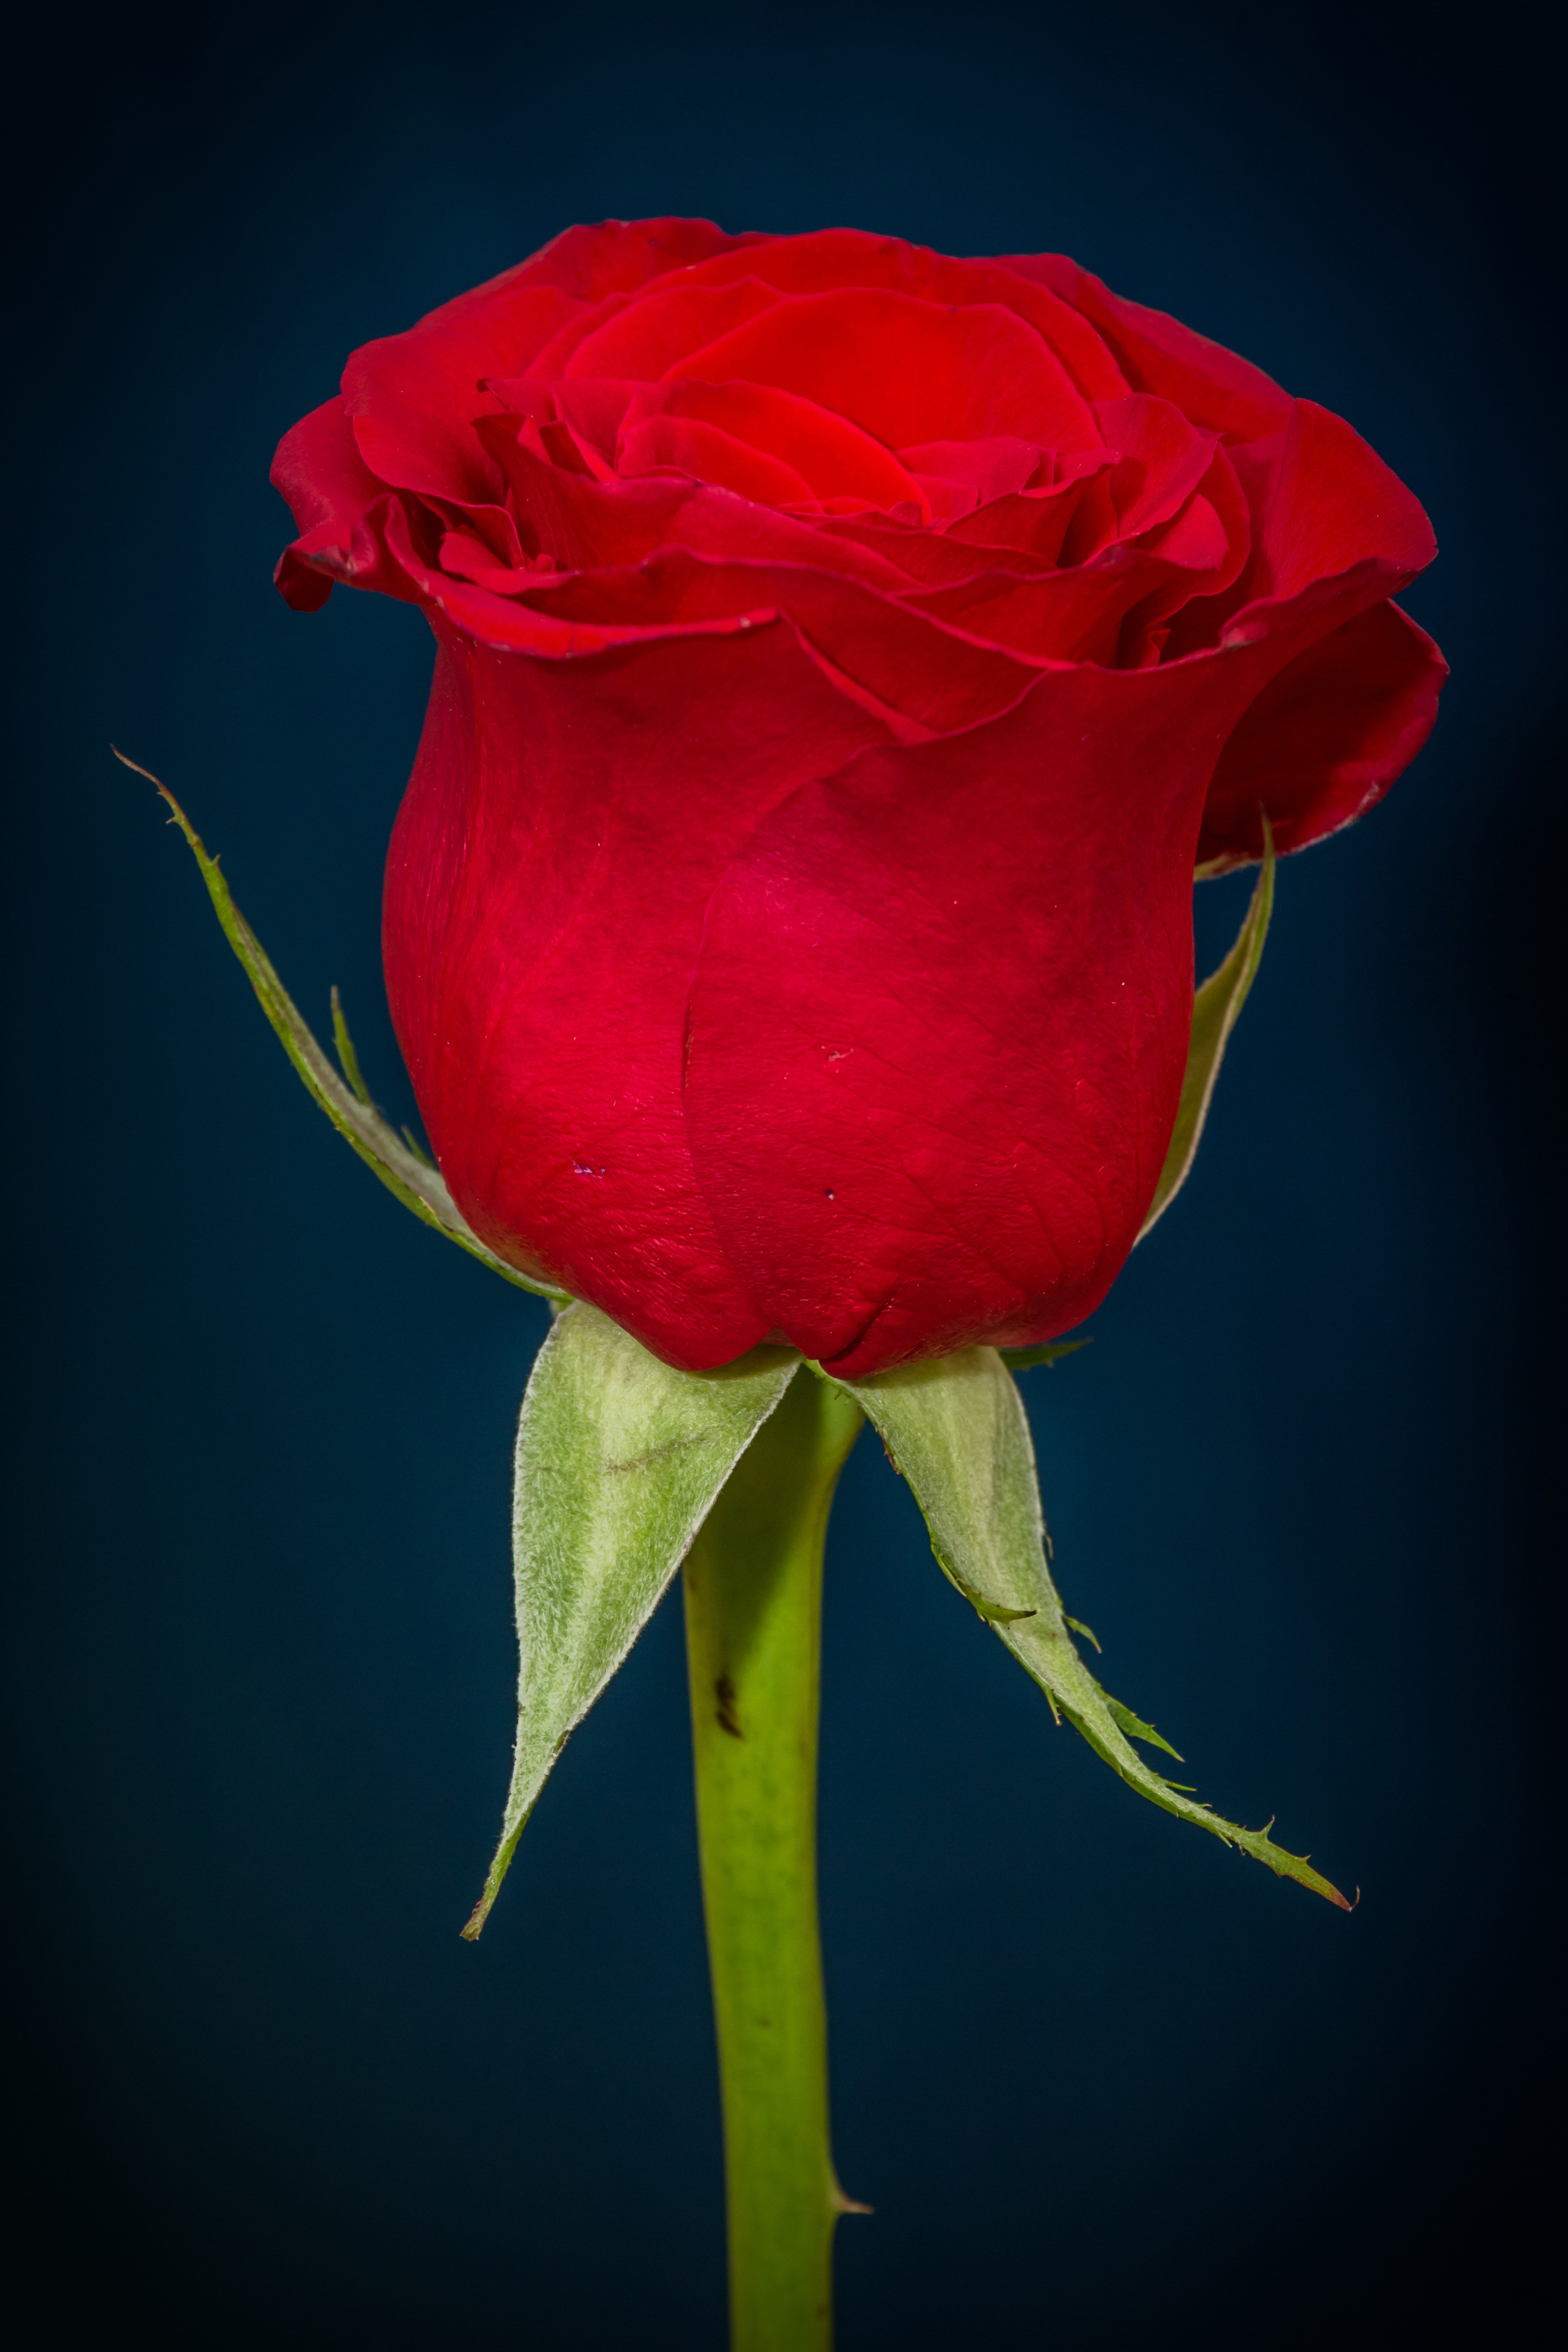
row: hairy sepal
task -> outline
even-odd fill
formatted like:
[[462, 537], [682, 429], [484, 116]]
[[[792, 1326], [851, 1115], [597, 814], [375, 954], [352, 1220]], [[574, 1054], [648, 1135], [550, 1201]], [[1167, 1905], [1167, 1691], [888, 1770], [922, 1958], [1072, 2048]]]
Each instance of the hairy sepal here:
[[477, 1938], [495, 1899], [533, 1804], [565, 1741], [620, 1665], [669, 1583], [732, 1469], [801, 1367], [797, 1352], [763, 1347], [718, 1371], [693, 1375], [668, 1367], [596, 1308], [580, 1301], [559, 1315], [539, 1352], [523, 1401], [517, 1438], [514, 1507], [515, 1595], [520, 1656], [519, 1717], [513, 1771], [499, 1846], [480, 1899], [462, 1934]]
[[406, 1208], [512, 1285], [558, 1302], [568, 1295], [524, 1275], [490, 1252], [468, 1225], [438, 1171], [408, 1138], [400, 1137], [379, 1112], [362, 1076], [336, 991], [332, 994], [334, 1034], [344, 1075], [335, 1069], [284, 987], [257, 936], [236, 906], [216, 857], [212, 856], [172, 793], [149, 772], [117, 751], [113, 756], [155, 786], [193, 852], [224, 933], [247, 973], [261, 1006], [308, 1091], [363, 1161]]
[[1262, 817], [1265, 847], [1261, 870], [1237, 940], [1222, 964], [1196, 992], [1187, 1060], [1174, 1129], [1151, 1206], [1137, 1238], [1141, 1242], [1158, 1221], [1189, 1175], [1208, 1113], [1226, 1046], [1260, 964], [1274, 900], [1276, 856], [1272, 829], [1266, 814]]
[[1346, 1909], [1346, 1899], [1306, 1861], [1274, 1844], [1267, 1830], [1251, 1831], [1223, 1819], [1145, 1762], [1130, 1742], [1133, 1738], [1177, 1754], [1157, 1732], [1104, 1690], [1078, 1654], [1050, 1573], [1033, 1446], [1020, 1392], [997, 1350], [981, 1347], [840, 1385], [860, 1404], [920, 1504], [939, 1565], [1043, 1689], [1058, 1718], [1065, 1717], [1121, 1779], [1157, 1805], [1248, 1853]]

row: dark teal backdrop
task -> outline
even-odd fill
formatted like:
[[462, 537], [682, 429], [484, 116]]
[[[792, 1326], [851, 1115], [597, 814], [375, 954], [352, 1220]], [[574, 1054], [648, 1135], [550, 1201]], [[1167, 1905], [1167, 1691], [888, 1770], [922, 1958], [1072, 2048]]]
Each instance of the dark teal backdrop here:
[[[309, 1014], [339, 982], [380, 1097], [412, 1114], [378, 982], [379, 866], [421, 721], [429, 641], [414, 611], [342, 593], [314, 619], [289, 614], [268, 583], [288, 521], [265, 477], [279, 433], [332, 389], [346, 352], [508, 265], [572, 220], [670, 210], [788, 231], [847, 221], [966, 253], [1058, 247], [1348, 416], [1428, 505], [1443, 554], [1407, 601], [1455, 666], [1436, 740], [1383, 811], [1282, 871], [1276, 927], [1191, 1187], [1093, 1321], [1094, 1349], [1028, 1383], [1065, 1595], [1102, 1637], [1111, 1685], [1173, 1736], [1206, 1794], [1365, 1891], [1349, 1919], [1139, 1803], [1067, 1731], [936, 1572], [909, 1499], [869, 1444], [851, 1463], [829, 1551], [822, 1868], [841, 2174], [878, 2210], [840, 2231], [845, 2352], [1354, 2343], [1518, 2342], [1542, 2221], [1531, 2141], [1548, 2117], [1543, 2023], [1557, 1801], [1544, 1718], [1556, 1698], [1543, 1395], [1559, 1348], [1551, 1297], [1561, 696], [1560, 395], [1549, 369], [1543, 21], [1504, 5], [1447, 26], [1430, 10], [497, 7], [81, 11], [34, 27], [16, 91], [10, 523], [8, 1165], [20, 1303], [11, 1350], [10, 1941], [26, 2098], [16, 2137], [32, 2344], [717, 2352], [723, 2326], [719, 2125], [695, 1866], [679, 1606], [668, 1604], [558, 1769], [484, 1942], [458, 1941], [497, 1823], [510, 1741], [508, 1448], [542, 1311], [413, 1223], [336, 1139], [285, 1066], [150, 790], [110, 761], [111, 737], [179, 792]], [[1215, 961], [1246, 897], [1235, 881], [1199, 893], [1200, 957]]]

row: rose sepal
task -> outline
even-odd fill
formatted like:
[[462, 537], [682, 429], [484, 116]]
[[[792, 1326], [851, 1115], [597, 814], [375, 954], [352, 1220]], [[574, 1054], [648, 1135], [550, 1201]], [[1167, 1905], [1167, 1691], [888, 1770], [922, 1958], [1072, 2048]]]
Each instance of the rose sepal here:
[[577, 1301], [559, 1314], [540, 1349], [525, 1391], [516, 1440], [513, 1530], [516, 1617], [520, 1654], [519, 1715], [513, 1769], [499, 1845], [480, 1897], [462, 1934], [477, 1939], [500, 1889], [531, 1809], [566, 1739], [617, 1670], [673, 1578], [731, 1472], [782, 1399], [803, 1360], [795, 1349], [763, 1346], [720, 1370], [690, 1375], [665, 1364], [595, 1307]]
[[267, 1016], [306, 1088], [357, 1154], [405, 1207], [510, 1284], [561, 1304], [569, 1295], [523, 1274], [491, 1252], [473, 1232], [457, 1206], [439, 1170], [420, 1151], [410, 1135], [399, 1136], [377, 1108], [363, 1078], [335, 987], [332, 992], [334, 1037], [343, 1072], [340, 1076], [294, 1003], [252, 929], [236, 906], [217, 858], [210, 855], [174, 794], [155, 775], [115, 749], [113, 756], [155, 786], [193, 852], [222, 928]]
[[1151, 1205], [1136, 1239], [1142, 1242], [1164, 1213], [1190, 1173], [1207, 1117], [1225, 1050], [1259, 966], [1273, 907], [1277, 862], [1273, 830], [1266, 812], [1259, 811], [1265, 847], [1259, 875], [1237, 938], [1223, 962], [1195, 992], [1188, 1055], [1174, 1128]]
[[1129, 1785], [1175, 1817], [1193, 1823], [1346, 1909], [1352, 1906], [1305, 1858], [1276, 1846], [1266, 1828], [1255, 1832], [1224, 1819], [1149, 1766], [1130, 1743], [1134, 1738], [1177, 1755], [1167, 1740], [1103, 1689], [1080, 1659], [1052, 1578], [1032, 1439], [1017, 1384], [996, 1349], [979, 1347], [837, 1385], [854, 1399], [878, 1431], [895, 1469], [907, 1480], [923, 1515], [937, 1563], [1044, 1691], [1058, 1723], [1064, 1717]]

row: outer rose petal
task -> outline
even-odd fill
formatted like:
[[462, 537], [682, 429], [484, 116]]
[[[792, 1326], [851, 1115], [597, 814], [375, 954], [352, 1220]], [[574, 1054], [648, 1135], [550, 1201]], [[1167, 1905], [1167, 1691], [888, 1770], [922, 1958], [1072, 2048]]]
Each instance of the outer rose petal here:
[[1178, 615], [1171, 632], [1166, 661], [1215, 642], [1226, 644], [1286, 632], [1314, 639], [1404, 589], [1437, 551], [1430, 523], [1415, 498], [1347, 423], [1310, 401], [1295, 401], [1283, 434], [1230, 454], [1254, 516], [1251, 559], [1223, 597], [1194, 600]]
[[1375, 562], [1405, 582], [1429, 564], [1437, 551], [1430, 522], [1413, 494], [1344, 420], [1308, 400], [1294, 401], [1279, 461], [1256, 536], [1254, 565], [1244, 585], [1249, 601], [1290, 599], [1318, 582], [1334, 579], [1360, 562]]
[[520, 376], [534, 353], [575, 307], [558, 289], [546, 285], [522, 287], [483, 306], [465, 307], [457, 319], [439, 310], [405, 333], [369, 342], [351, 356], [342, 378], [344, 403], [365, 461], [386, 484], [468, 504], [498, 501], [505, 489], [502, 476], [472, 431], [473, 417], [500, 409], [500, 399], [479, 389], [482, 378]]
[[1447, 667], [1432, 640], [1392, 603], [1382, 603], [1314, 644], [1273, 679], [1242, 717], [1224, 751], [1207, 796], [1197, 855], [1200, 867], [1214, 873], [1262, 856], [1259, 808], [1268, 813], [1280, 850], [1302, 848], [1363, 814], [1376, 803], [1418, 751], [1431, 730]]
[[1270, 655], [1261, 646], [1161, 671], [1050, 671], [1007, 716], [928, 746], [867, 752], [837, 775], [805, 784], [759, 826], [713, 893], [690, 996], [685, 1102], [694, 1167], [726, 1255], [763, 1318], [805, 1351], [852, 1377], [974, 1342], [1044, 1339], [1092, 1311], [1121, 1266], [1151, 1199], [1170, 1137], [1184, 1066], [1193, 994], [1192, 866], [1205, 788], [1235, 711], [1255, 693]]
[[726, 1261], [692, 1176], [680, 1101], [684, 1003], [711, 887], [763, 814], [811, 774], [830, 772], [886, 732], [863, 708], [837, 691], [782, 623], [731, 636], [664, 638], [584, 660], [544, 660], [479, 647], [437, 623], [438, 663], [424, 738], [388, 858], [383, 945], [394, 1020], [441, 1169], [469, 1222], [500, 1255], [589, 1298], [668, 1361], [695, 1370], [731, 1360], [769, 1329]]
[[[354, 529], [385, 488], [363, 463], [340, 396], [336, 395], [298, 423], [279, 445], [269, 478], [290, 505], [301, 535], [281, 554], [274, 573], [275, 583], [292, 610], [318, 611], [330, 595], [334, 577], [350, 578], [358, 572], [353, 548]], [[384, 586], [386, 582], [374, 577], [355, 584]]]

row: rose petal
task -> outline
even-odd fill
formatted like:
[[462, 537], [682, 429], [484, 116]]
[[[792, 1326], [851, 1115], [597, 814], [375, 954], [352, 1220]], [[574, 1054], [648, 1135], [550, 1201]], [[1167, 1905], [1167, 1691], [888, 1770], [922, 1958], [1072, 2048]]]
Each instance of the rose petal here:
[[763, 506], [816, 506], [811, 483], [783, 460], [746, 444], [718, 426], [699, 418], [656, 415], [622, 431], [617, 462], [622, 477], [634, 478], [655, 472], [675, 470], [696, 481], [719, 485]]
[[292, 610], [319, 610], [331, 593], [333, 576], [342, 576], [349, 562], [351, 538], [357, 520], [385, 488], [364, 464], [340, 395], [334, 397], [300, 421], [279, 443], [269, 478], [289, 505], [300, 535], [279, 557], [274, 581]]
[[1382, 602], [1318, 641], [1275, 677], [1245, 712], [1226, 745], [1207, 796], [1197, 854], [1199, 865], [1214, 872], [1262, 856], [1260, 810], [1268, 811], [1280, 851], [1302, 848], [1366, 813], [1417, 753], [1431, 730], [1447, 667], [1433, 641], [1394, 604]]
[[[527, 374], [504, 386], [498, 379], [489, 386], [507, 398], [507, 405], [525, 407], [530, 413], [552, 414], [552, 390], [584, 341], [638, 299], [635, 293], [615, 292], [593, 305], [580, 306], [552, 334], [531, 359]], [[542, 392], [550, 404], [541, 408], [538, 398]], [[526, 396], [527, 388], [532, 388], [533, 397]], [[521, 401], [515, 395], [519, 393], [526, 394]]]
[[1416, 499], [1347, 423], [1311, 401], [1293, 402], [1281, 458], [1257, 538], [1257, 558], [1246, 585], [1249, 600], [1291, 598], [1314, 582], [1334, 576], [1366, 560], [1376, 560], [1407, 579], [1426, 567], [1437, 552], [1430, 524]]
[[388, 485], [463, 500], [494, 500], [502, 485], [472, 431], [471, 418], [501, 404], [478, 388], [481, 378], [521, 374], [534, 352], [574, 307], [570, 297], [547, 285], [520, 287], [479, 307], [446, 306], [405, 333], [369, 342], [351, 356], [342, 378], [343, 403], [365, 463]]
[[765, 233], [728, 234], [702, 218], [655, 217], [626, 222], [614, 220], [568, 228], [524, 262], [459, 299], [459, 303], [482, 301], [516, 285], [551, 284], [579, 299], [595, 302], [611, 293], [635, 291], [669, 270], [686, 270], [715, 257], [771, 242]]
[[1100, 440], [1091, 414], [1061, 363], [1036, 331], [999, 303], [952, 308], [879, 289], [845, 289], [789, 299], [674, 364], [669, 374], [717, 382], [740, 378], [798, 394], [862, 427], [892, 449], [933, 439], [963, 439], [1007, 434], [1058, 447], [1093, 447]]
[[916, 722], [922, 730], [944, 732], [974, 725], [1011, 707], [1033, 683], [1035, 667], [966, 635], [955, 635], [935, 619], [858, 581], [834, 576], [805, 564], [706, 561], [673, 546], [630, 568], [529, 582], [512, 614], [520, 628], [531, 613], [559, 624], [628, 635], [634, 631], [706, 627], [767, 611], [784, 613], [832, 667], [890, 712]]
[[744, 277], [719, 288], [692, 284], [686, 278], [661, 289], [649, 291], [580, 341], [564, 366], [566, 374], [623, 378], [630, 382], [656, 382], [679, 357], [711, 341], [780, 300], [778, 291], [754, 278]]
[[1189, 583], [1180, 597], [1160, 591], [1147, 605], [1128, 614], [1117, 656], [1120, 666], [1137, 667], [1155, 654], [1167, 661], [1215, 645], [1235, 604], [1238, 585], [1248, 567], [1252, 544], [1252, 520], [1230, 450], [1215, 444], [1201, 486], [1204, 501], [1220, 520], [1227, 552], [1207, 577]]
[[[647, 468], [626, 464], [624, 453], [633, 432], [652, 417], [689, 418], [714, 426], [795, 471], [808, 499], [851, 498], [887, 509], [905, 499], [925, 509], [917, 486], [904, 466], [879, 442], [814, 402], [763, 383], [684, 379], [637, 388], [626, 414], [621, 471], [640, 472]], [[727, 475], [715, 477], [738, 488], [745, 487]]]
[[747, 253], [720, 255], [691, 270], [689, 281], [720, 285], [745, 272], [788, 294], [814, 294], [831, 285], [887, 289], [945, 306], [998, 303], [1009, 308], [1040, 334], [1085, 400], [1113, 398], [1131, 388], [1110, 352], [1090, 321], [1038, 278], [1000, 261], [958, 259], [902, 240], [848, 229], [833, 229], [765, 240]]
[[616, 471], [616, 457], [620, 430], [636, 387], [631, 381], [591, 378], [561, 381], [554, 386], [554, 402], [559, 416], [570, 425], [579, 444], [595, 452], [602, 462], [592, 469], [603, 479], [612, 479]]
[[1003, 569], [987, 570], [961, 583], [905, 595], [904, 604], [978, 638], [1034, 659], [1121, 666], [1119, 649], [1125, 618], [1140, 606], [1145, 629], [1216, 575], [1231, 552], [1220, 519], [1206, 500], [1195, 497], [1156, 547], [1114, 543], [1085, 565], [1029, 579]]
[[805, 783], [747, 839], [712, 896], [690, 992], [685, 1103], [694, 1168], [724, 1249], [763, 1316], [805, 1351], [852, 1377], [984, 1339], [1046, 1339], [1094, 1308], [1131, 1248], [1160, 1172], [1182, 1085], [1194, 989], [1190, 870], [1205, 787], [1232, 714], [1252, 692], [1262, 659], [1257, 653], [1129, 674], [1075, 668], [1047, 672], [1014, 710], [989, 725], [929, 745], [868, 751], [837, 774]]
[[832, 770], [885, 731], [825, 679], [787, 628], [721, 639], [669, 638], [586, 661], [542, 663], [475, 646], [438, 625], [438, 666], [424, 736], [388, 860], [384, 940], [392, 1011], [424, 1118], [447, 1181], [469, 1222], [501, 1255], [590, 1299], [668, 1360], [696, 1370], [729, 1360], [765, 1336], [767, 1328], [725, 1261], [692, 1177], [680, 1097], [684, 1003], [711, 885], [765, 812], [809, 774]]
[[1104, 441], [1121, 454], [1105, 479], [1114, 514], [1116, 538], [1129, 540], [1171, 519], [1203, 480], [1213, 461], [1216, 436], [1194, 427], [1169, 401], [1133, 394], [1115, 402], [1095, 404], [1095, 415]]
[[920, 522], [924, 515], [939, 526], [960, 519], [973, 512], [979, 503], [980, 492], [975, 485], [966, 485], [943, 477], [915, 472], [911, 477], [921, 491], [921, 506], [908, 519]]
[[962, 532], [979, 518], [968, 515], [941, 532], [918, 525], [913, 519], [889, 514], [870, 514], [818, 527], [821, 539], [859, 548], [902, 571], [902, 587], [945, 585], [992, 569], [1006, 569], [1021, 576], [1056, 569], [1054, 543], [1047, 553], [969, 542]]
[[636, 562], [663, 543], [679, 543], [707, 556], [808, 562], [834, 573], [865, 578], [895, 589], [908, 584], [908, 575], [884, 556], [838, 537], [819, 539], [809, 523], [756, 505], [730, 491], [655, 477], [603, 487], [559, 472], [522, 419], [499, 416], [479, 420], [479, 436], [505, 467], [519, 522], [563, 570]]
[[1404, 589], [1436, 551], [1429, 522], [1415, 498], [1345, 422], [1308, 402], [1295, 402], [1285, 430], [1271, 439], [1226, 451], [1252, 512], [1252, 554], [1224, 594], [1193, 601], [1174, 619], [1164, 657], [1168, 662], [1206, 645], [1295, 635], [1298, 649]]
[[1024, 553], [1047, 563], [1057, 563], [1080, 509], [1088, 502], [1104, 518], [1106, 541], [1114, 537], [1114, 509], [1103, 478], [1119, 461], [1121, 453], [1112, 447], [1072, 454], [1058, 465], [1058, 479], [1042, 488], [1000, 496], [951, 529], [950, 538], [989, 551]]
[[976, 503], [1023, 488], [1040, 467], [1043, 453], [1037, 445], [1007, 435], [968, 441], [936, 441], [899, 450], [900, 460], [920, 478], [935, 477], [974, 492], [961, 511], [969, 512]]

